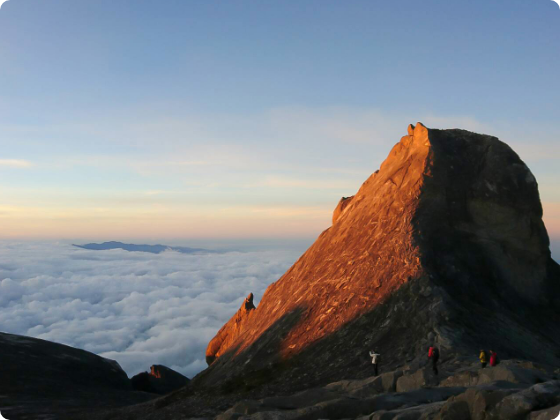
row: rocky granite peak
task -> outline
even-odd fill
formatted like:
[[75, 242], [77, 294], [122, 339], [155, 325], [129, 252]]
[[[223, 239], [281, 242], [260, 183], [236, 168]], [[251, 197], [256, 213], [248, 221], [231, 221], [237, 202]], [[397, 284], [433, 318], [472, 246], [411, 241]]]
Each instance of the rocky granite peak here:
[[284, 374], [310, 384], [359, 375], [369, 349], [376, 347], [385, 363], [394, 366], [422, 358], [429, 343], [441, 346], [444, 354], [475, 352], [482, 343], [513, 357], [537, 356], [542, 360], [556, 362], [560, 356], [560, 333], [550, 318], [559, 308], [560, 269], [550, 256], [548, 236], [543, 221], [537, 182], [529, 169], [513, 150], [495, 137], [459, 130], [435, 130], [418, 123], [408, 127], [408, 133], [393, 148], [378, 170], [369, 177], [354, 196], [343, 198], [334, 210], [333, 223], [280, 279], [268, 287], [256, 309], [247, 310], [244, 304], [208, 345], [207, 360], [213, 364], [196, 380], [203, 385], [237, 379], [271, 368], [278, 383]]

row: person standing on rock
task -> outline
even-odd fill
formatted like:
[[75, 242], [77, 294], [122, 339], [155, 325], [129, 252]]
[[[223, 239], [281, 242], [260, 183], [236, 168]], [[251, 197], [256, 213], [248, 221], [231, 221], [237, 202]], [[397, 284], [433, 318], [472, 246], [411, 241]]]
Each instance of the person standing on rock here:
[[431, 359], [432, 363], [432, 368], [435, 375], [438, 375], [437, 363], [439, 359], [439, 351], [437, 347], [433, 346], [430, 346], [428, 354], [428, 358]]
[[486, 352], [482, 349], [481, 348], [479, 358], [481, 363], [481, 367], [484, 368], [486, 367], [487, 363], [487, 356]]
[[374, 369], [375, 376], [378, 376], [378, 362], [380, 354], [377, 353], [373, 350], [369, 352], [370, 357], [372, 357], [372, 362]]
[[254, 302], [253, 304], [253, 299], [254, 297], [252, 291], [247, 297], [244, 302], [245, 310], [248, 311], [255, 309]]
[[498, 364], [498, 360], [497, 353], [491, 350], [490, 351], [490, 366], [494, 367]]

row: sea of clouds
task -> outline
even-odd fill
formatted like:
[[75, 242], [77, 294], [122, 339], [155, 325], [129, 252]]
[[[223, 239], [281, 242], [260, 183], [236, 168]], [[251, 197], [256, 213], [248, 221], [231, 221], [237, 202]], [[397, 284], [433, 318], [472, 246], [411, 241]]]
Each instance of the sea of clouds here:
[[236, 312], [249, 292], [253, 292], [257, 304], [268, 285], [278, 279], [306, 249], [300, 245], [287, 250], [275, 249], [258, 251], [213, 253], [194, 255], [168, 251], [158, 254], [131, 252], [120, 249], [101, 251], [84, 250], [64, 243], [0, 242], [0, 331], [40, 338], [87, 350], [105, 357], [117, 360], [129, 376], [148, 370], [152, 364], [162, 364], [191, 377], [206, 367], [205, 350], [208, 343], [225, 322]]
[[62, 243], [0, 242], [0, 331], [31, 336], [84, 349], [119, 362], [129, 376], [148, 370], [152, 364], [162, 364], [191, 377], [206, 367], [205, 350], [208, 343], [225, 322], [236, 312], [249, 292], [253, 292], [257, 303], [269, 284], [277, 280], [296, 261], [302, 249], [214, 253], [192, 255], [169, 251], [158, 254], [125, 251], [120, 249], [103, 251], [84, 250]]

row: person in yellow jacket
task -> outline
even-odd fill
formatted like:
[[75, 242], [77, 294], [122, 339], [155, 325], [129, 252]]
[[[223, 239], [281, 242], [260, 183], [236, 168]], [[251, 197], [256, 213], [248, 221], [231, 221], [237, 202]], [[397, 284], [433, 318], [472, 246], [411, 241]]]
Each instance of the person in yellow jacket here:
[[486, 367], [487, 363], [487, 356], [485, 351], [481, 349], [480, 352], [479, 358], [481, 363], [481, 367], [484, 368]]

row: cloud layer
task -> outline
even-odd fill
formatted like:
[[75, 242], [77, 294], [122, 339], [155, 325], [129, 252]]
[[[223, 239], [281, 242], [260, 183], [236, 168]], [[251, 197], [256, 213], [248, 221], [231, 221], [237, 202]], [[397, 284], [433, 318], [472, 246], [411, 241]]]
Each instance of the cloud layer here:
[[299, 256], [299, 251], [230, 252], [223, 254], [189, 255], [171, 251], [160, 254], [129, 252], [123, 250], [93, 251], [74, 248], [66, 243], [0, 243], [0, 331], [32, 336], [81, 348], [118, 361], [130, 376], [149, 369], [151, 364], [164, 364], [190, 377], [206, 367], [204, 356], [206, 345], [224, 323], [233, 315], [250, 291], [259, 299], [268, 285], [279, 278]]
[[84, 250], [60, 243], [16, 243], [0, 242], [0, 331], [36, 337], [77, 347], [118, 361], [129, 376], [149, 369], [152, 364], [163, 364], [191, 377], [206, 367], [204, 357], [207, 344], [223, 324], [233, 315], [249, 292], [253, 292], [258, 301], [268, 285], [278, 279], [302, 253], [302, 243], [288, 251], [276, 250], [270, 251], [230, 252], [222, 254], [190, 255], [171, 251], [158, 254], [128, 252], [123, 250], [95, 251]]

